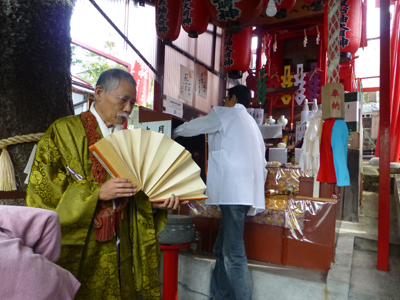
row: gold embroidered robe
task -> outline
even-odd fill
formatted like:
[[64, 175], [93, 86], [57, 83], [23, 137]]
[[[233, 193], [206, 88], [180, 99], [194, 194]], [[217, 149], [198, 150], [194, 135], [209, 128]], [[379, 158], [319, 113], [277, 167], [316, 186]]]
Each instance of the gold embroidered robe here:
[[[95, 231], [92, 222], [98, 199], [101, 184], [93, 181], [91, 173], [92, 163], [89, 158], [88, 141], [80, 116], [70, 116], [55, 121], [46, 132], [38, 144], [36, 155], [32, 168], [27, 193], [27, 205], [56, 211], [60, 219], [62, 234], [62, 245], [61, 254], [58, 264], [72, 273], [82, 284], [75, 299], [95, 300], [104, 299], [111, 300], [136, 299], [138, 294], [144, 299], [160, 299], [160, 284], [158, 278], [158, 266], [160, 254], [158, 242], [158, 234], [165, 225], [167, 215], [165, 211], [160, 211], [153, 217], [151, 204], [144, 193], [139, 192], [129, 201], [128, 214], [120, 223], [120, 259], [121, 265], [119, 274], [118, 267], [115, 238], [107, 242], [99, 242], [95, 240]], [[108, 205], [112, 205], [112, 201], [108, 201]], [[101, 133], [100, 129], [96, 128], [97, 132]]]

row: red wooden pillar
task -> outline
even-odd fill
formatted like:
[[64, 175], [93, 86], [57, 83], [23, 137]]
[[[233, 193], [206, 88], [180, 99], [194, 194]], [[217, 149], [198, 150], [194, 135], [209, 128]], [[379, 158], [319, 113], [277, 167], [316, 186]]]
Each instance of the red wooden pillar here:
[[291, 103], [291, 113], [290, 126], [290, 130], [293, 130], [294, 128], [294, 108], [295, 104], [294, 103], [295, 101], [294, 96], [295, 98], [295, 93], [292, 93], [291, 98], [292, 96]]
[[256, 32], [257, 40], [256, 59], [256, 78], [259, 78], [259, 72], [262, 65], [262, 54], [263, 36], [263, 31], [257, 28]]
[[380, 155], [379, 162], [380, 173], [379, 176], [379, 204], [378, 227], [378, 251], [377, 270], [388, 271], [389, 257], [389, 236], [390, 214], [390, 108], [390, 20], [390, 11], [389, 13], [390, 0], [380, 0], [380, 100], [380, 118], [379, 141], [380, 139], [379, 150]]
[[163, 260], [163, 289], [162, 298], [165, 300], [178, 300], [178, 293], [177, 295], [178, 288], [178, 271], [179, 249], [189, 248], [190, 244], [188, 242], [187, 244], [175, 245], [160, 245], [160, 247], [163, 251], [164, 255]]

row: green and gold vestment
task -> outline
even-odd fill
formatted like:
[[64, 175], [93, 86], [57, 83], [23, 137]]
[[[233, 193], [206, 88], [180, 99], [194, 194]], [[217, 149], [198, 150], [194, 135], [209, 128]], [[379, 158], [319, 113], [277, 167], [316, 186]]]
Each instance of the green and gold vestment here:
[[[116, 242], [115, 238], [107, 242], [99, 242], [95, 240], [95, 231], [92, 222], [99, 196], [100, 183], [94, 182], [91, 174], [92, 164], [89, 158], [88, 141], [85, 129], [79, 116], [70, 116], [55, 121], [46, 132], [38, 144], [36, 155], [32, 168], [27, 193], [27, 205], [56, 211], [60, 219], [62, 234], [62, 243], [61, 254], [58, 264], [72, 273], [82, 284], [75, 299], [95, 300], [104, 299], [111, 300], [136, 299], [138, 294], [144, 299], [160, 299], [160, 284], [158, 278], [158, 266], [160, 254], [158, 242], [158, 234], [166, 223], [166, 211], [160, 211], [153, 216], [151, 204], [144, 193], [139, 192], [129, 201], [128, 212], [119, 227], [120, 235], [120, 275], [118, 268]], [[111, 207], [113, 201], [107, 201]], [[96, 128], [97, 132], [101, 133], [100, 129]]]

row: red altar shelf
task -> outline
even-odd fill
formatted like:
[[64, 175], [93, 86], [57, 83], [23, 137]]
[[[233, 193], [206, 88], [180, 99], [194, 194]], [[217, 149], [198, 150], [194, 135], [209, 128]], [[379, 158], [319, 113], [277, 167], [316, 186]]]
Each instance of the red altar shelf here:
[[[295, 103], [294, 96], [295, 92], [297, 91], [299, 87], [297, 86], [291, 86], [293, 87], [283, 88], [267, 88], [266, 91], [266, 97], [271, 96], [278, 96], [287, 95], [285, 94], [291, 95], [291, 105], [290, 103], [291, 111], [290, 124], [291, 124], [290, 128], [293, 129], [294, 123], [294, 107]], [[272, 109], [276, 104], [277, 103], [273, 103], [270, 100], [269, 115], [272, 115]]]
[[[263, 262], [304, 268], [327, 272], [333, 262], [338, 229], [337, 222], [340, 222], [340, 196], [334, 199], [281, 195], [274, 195], [265, 197], [266, 205], [266, 210], [255, 216], [246, 218], [244, 238], [247, 256], [249, 260], [254, 260]], [[220, 221], [220, 214], [217, 207], [205, 205], [205, 201], [191, 201], [201, 215], [195, 215], [195, 222], [196, 230], [201, 232], [203, 238], [202, 251], [211, 252], [218, 232]]]

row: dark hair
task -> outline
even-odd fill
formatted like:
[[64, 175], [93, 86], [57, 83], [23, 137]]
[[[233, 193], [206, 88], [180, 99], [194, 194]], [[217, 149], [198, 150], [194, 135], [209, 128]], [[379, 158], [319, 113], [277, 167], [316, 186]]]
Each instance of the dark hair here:
[[229, 89], [228, 90], [228, 97], [230, 98], [234, 95], [235, 95], [239, 103], [245, 106], [246, 108], [249, 104], [251, 99], [251, 93], [249, 88], [243, 85], [237, 85]]
[[102, 87], [107, 94], [110, 91], [115, 90], [118, 86], [121, 80], [123, 80], [128, 83], [136, 87], [136, 83], [132, 75], [128, 72], [122, 69], [117, 68], [113, 68], [104, 71], [101, 73], [96, 84], [96, 86], [102, 86]]

